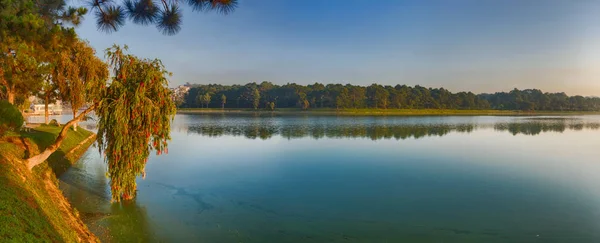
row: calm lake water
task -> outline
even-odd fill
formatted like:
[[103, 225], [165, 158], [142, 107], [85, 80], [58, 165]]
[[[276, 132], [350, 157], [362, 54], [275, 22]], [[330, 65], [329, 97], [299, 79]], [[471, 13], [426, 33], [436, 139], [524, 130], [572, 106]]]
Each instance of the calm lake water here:
[[60, 187], [91, 229], [105, 242], [600, 242], [600, 116], [536, 117], [369, 117], [239, 116], [214, 114], [210, 115], [177, 115], [173, 125], [169, 154], [150, 157], [146, 180], [139, 178], [137, 199], [131, 203], [111, 204], [104, 163], [93, 146], [74, 167], [60, 177]]

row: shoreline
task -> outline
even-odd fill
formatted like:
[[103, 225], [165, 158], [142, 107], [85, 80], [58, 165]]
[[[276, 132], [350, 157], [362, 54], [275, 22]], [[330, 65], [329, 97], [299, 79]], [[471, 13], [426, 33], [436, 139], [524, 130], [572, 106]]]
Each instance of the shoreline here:
[[600, 115], [600, 111], [520, 111], [498, 110], [457, 110], [435, 109], [339, 109], [341, 110], [321, 108], [305, 110], [289, 108], [281, 109], [275, 109], [274, 111], [264, 110], [229, 108], [222, 109], [218, 108], [181, 108], [177, 110], [177, 114], [224, 114], [247, 115], [299, 115], [318, 116], [322, 115], [343, 116], [562, 116], [585, 115]]
[[82, 128], [77, 131], [70, 130], [68, 138], [45, 162], [37, 166], [32, 170], [27, 169], [26, 164], [23, 158], [27, 158], [43, 149], [53, 142], [62, 127], [56, 126], [43, 126], [34, 128], [28, 132], [13, 133], [0, 139], [0, 204], [4, 210], [0, 210], [0, 239], [29, 242], [34, 241], [63, 242], [99, 242], [99, 240], [83, 222], [78, 212], [70, 203], [63, 194], [58, 185], [58, 176], [72, 166], [85, 152], [94, 143], [96, 134]]

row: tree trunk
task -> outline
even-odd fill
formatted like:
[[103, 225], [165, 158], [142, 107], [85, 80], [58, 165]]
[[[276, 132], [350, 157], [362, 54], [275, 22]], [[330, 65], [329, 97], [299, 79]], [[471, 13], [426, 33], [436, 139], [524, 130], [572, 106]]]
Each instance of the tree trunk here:
[[45, 97], [45, 124], [48, 124], [49, 122], [49, 113], [48, 106], [49, 101], [48, 94]]
[[4, 86], [6, 90], [7, 98], [9, 103], [14, 105], [15, 98], [14, 87], [14, 85], [12, 88], [4, 77], [4, 69], [0, 68], [0, 84], [4, 85]]
[[10, 90], [7, 86], [7, 99], [9, 103], [14, 105], [15, 101], [15, 94], [11, 88]]
[[63, 127], [58, 136], [53, 144], [47, 147], [44, 151], [37, 155], [27, 159], [27, 165], [30, 170], [37, 165], [42, 163], [53, 153], [58, 149], [66, 137], [67, 136], [68, 128], [84, 117], [87, 113], [91, 112], [96, 106], [95, 103], [72, 120], [66, 123]]
[[[78, 110], [73, 108], [72, 111], [73, 109], [73, 120], [75, 120], [77, 111]], [[77, 122], [74, 122], [73, 125], [73, 130], [76, 131], [77, 131]]]

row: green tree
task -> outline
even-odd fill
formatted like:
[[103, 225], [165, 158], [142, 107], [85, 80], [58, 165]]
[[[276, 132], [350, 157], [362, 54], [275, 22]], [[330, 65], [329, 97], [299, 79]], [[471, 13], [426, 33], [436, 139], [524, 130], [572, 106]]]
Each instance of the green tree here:
[[15, 99], [18, 94], [28, 94], [38, 83], [35, 78], [29, 75], [36, 73], [32, 71], [39, 65], [35, 57], [35, 49], [32, 45], [37, 38], [38, 31], [43, 30], [43, 21], [39, 16], [35, 14], [35, 7], [31, 2], [19, 1], [0, 1], [0, 80], [1, 90], [10, 104], [15, 104]]
[[255, 88], [254, 89], [252, 93], [252, 101], [253, 107], [255, 110], [258, 109], [259, 103], [260, 105], [260, 100], [261, 96], [259, 90]]
[[268, 105], [271, 111], [273, 111], [275, 108], [275, 103], [273, 102], [269, 102]]
[[204, 103], [203, 100], [204, 94], [200, 93], [197, 93], [195, 100], [196, 104], [200, 106], [202, 108], [204, 108], [203, 103]]
[[66, 137], [68, 129], [75, 123], [93, 111], [98, 118], [97, 144], [108, 165], [108, 173], [113, 200], [132, 199], [135, 195], [136, 187], [135, 178], [140, 175], [144, 176], [145, 165], [151, 151], [156, 150], [160, 154], [167, 151], [167, 142], [170, 138], [170, 123], [175, 113], [175, 106], [170, 96], [166, 76], [170, 75], [159, 60], [140, 59], [132, 55], [124, 53], [127, 48], [123, 49], [117, 46], [113, 46], [105, 52], [112, 71], [110, 82], [102, 77], [107, 77], [106, 73], [96, 72], [89, 72], [85, 89], [90, 103], [89, 107], [64, 125], [54, 143], [46, 148], [42, 153], [27, 159], [28, 168], [32, 168], [46, 160], [51, 154], [57, 150]]
[[[144, 175], [145, 163], [151, 150], [155, 150], [159, 153], [166, 152], [170, 129], [170, 124], [175, 112], [173, 101], [169, 98], [170, 94], [165, 76], [168, 74], [159, 60], [151, 60], [141, 59], [124, 53], [123, 49], [115, 46], [106, 52], [112, 72], [112, 79], [108, 82], [108, 66], [95, 56], [93, 50], [77, 37], [73, 29], [64, 24], [79, 24], [83, 15], [87, 12], [84, 8], [68, 8], [63, 0], [10, 0], [0, 2], [0, 90], [10, 103], [17, 103], [18, 98], [26, 102], [28, 96], [41, 88], [44, 93], [50, 94], [56, 85], [59, 96], [75, 108], [81, 108], [85, 103], [89, 103], [88, 108], [79, 114], [64, 125], [54, 142], [40, 153], [26, 159], [27, 168], [31, 169], [43, 162], [56, 151], [67, 136], [67, 131], [92, 111], [99, 117], [97, 143], [107, 162], [113, 200], [130, 199], [135, 195], [135, 178], [139, 175]], [[94, 10], [108, 15], [97, 15], [102, 23], [120, 19], [118, 9], [113, 1], [97, 1]], [[172, 7], [160, 13], [163, 18], [156, 22], [159, 26], [178, 26], [176, 4], [171, 2]], [[209, 9], [221, 9], [226, 5], [234, 7], [235, 3], [210, 1]]]
[[[481, 94], [477, 95], [471, 92], [465, 92], [453, 93], [443, 88], [426, 88], [418, 85], [413, 87], [402, 85], [391, 86], [371, 85], [367, 87], [354, 85], [329, 84], [325, 86], [319, 83], [304, 86], [292, 83], [281, 85], [264, 82], [259, 85], [252, 83], [244, 85], [220, 85], [216, 84], [204, 85], [194, 85], [185, 98], [188, 107], [198, 104], [199, 107], [201, 103], [194, 100], [198, 93], [202, 95], [206, 92], [219, 96], [224, 95], [236, 98], [237, 107], [254, 107], [255, 88], [260, 96], [258, 104], [264, 104], [268, 110], [271, 100], [275, 103], [277, 107], [284, 108], [298, 107], [302, 108], [317, 107], [342, 108], [363, 108], [367, 107], [376, 108], [431, 109], [487, 109], [528, 110], [532, 107], [536, 110], [585, 110], [596, 111], [600, 110], [600, 98], [576, 96], [569, 96], [564, 93], [544, 93], [539, 90], [514, 90], [510, 92], [501, 92], [493, 94]], [[531, 102], [533, 106], [525, 102]], [[304, 103], [306, 98], [308, 104]]]
[[[78, 110], [85, 105], [86, 101], [92, 99], [93, 97], [88, 96], [90, 89], [99, 88], [91, 86], [98, 84], [102, 80], [106, 80], [107, 76], [107, 65], [96, 57], [94, 49], [90, 47], [88, 43], [80, 40], [75, 40], [64, 47], [64, 50], [56, 54], [54, 60], [54, 66], [52, 74], [52, 80], [57, 85], [60, 92], [61, 99], [70, 103], [73, 115], [73, 118], [77, 117]], [[73, 123], [73, 129], [77, 131], [77, 123]]]
[[388, 104], [389, 92], [382, 86], [377, 84], [373, 84], [367, 88], [367, 94], [371, 102], [373, 108], [381, 108], [386, 109]]
[[363, 108], [365, 103], [366, 97], [365, 95], [366, 91], [364, 87], [356, 86], [348, 86], [349, 96], [350, 100], [350, 104], [349, 105], [354, 108]]
[[0, 78], [0, 91], [4, 92], [7, 99], [10, 103], [14, 103], [15, 99], [18, 95], [25, 96], [33, 95], [33, 91], [39, 89], [44, 71], [39, 69], [47, 67], [43, 64], [53, 62], [49, 58], [56, 54], [55, 48], [76, 37], [73, 28], [66, 28], [63, 23], [78, 24], [80, 20], [80, 16], [86, 13], [85, 9], [66, 8], [63, 0], [41, 0], [37, 1], [23, 0], [14, 0], [10, 1], [0, 1], [0, 41]]
[[105, 159], [108, 165], [108, 173], [113, 200], [130, 199], [135, 196], [136, 188], [135, 178], [140, 175], [145, 176], [145, 166], [151, 150], [156, 150], [157, 155], [168, 151], [167, 142], [170, 138], [170, 125], [175, 113], [175, 106], [170, 97], [166, 76], [170, 74], [165, 69], [160, 60], [141, 59], [129, 54], [125, 54], [121, 48], [114, 46], [106, 52], [114, 78], [98, 99], [96, 113], [98, 117], [98, 132], [97, 141], [99, 150], [105, 154]]
[[310, 105], [309, 101], [308, 101], [306, 93], [302, 92], [298, 92], [299, 101], [298, 102], [301, 108], [304, 110], [308, 109]]
[[58, 86], [54, 83], [48, 78], [43, 81], [41, 88], [37, 94], [36, 96], [44, 101], [44, 110], [45, 124], [48, 124], [49, 120], [49, 112], [48, 105], [57, 101], [59, 95], [58, 90]]
[[30, 91], [39, 89], [40, 84], [39, 79], [41, 78], [38, 71], [38, 62], [36, 58], [36, 49], [22, 42], [14, 43], [9, 40], [0, 45], [1, 48], [7, 48], [3, 50], [9, 50], [8, 53], [2, 53], [0, 60], [0, 82], [6, 95], [8, 102], [15, 105], [15, 98], [20, 95], [23, 96], [27, 96], [33, 92]]
[[[27, 159], [28, 168], [32, 168], [37, 165], [43, 162], [53, 153], [57, 150], [66, 137], [68, 129], [80, 120], [84, 118], [86, 114], [92, 111], [96, 108], [98, 100], [101, 96], [101, 94], [106, 87], [106, 83], [108, 75], [108, 71], [105, 66], [99, 58], [95, 56], [93, 51], [81, 52], [77, 54], [82, 56], [79, 60], [88, 59], [88, 63], [95, 63], [99, 66], [97, 72], [90, 72], [86, 73], [86, 83], [83, 87], [82, 91], [88, 98], [94, 102], [90, 107], [80, 114], [75, 117], [64, 125], [61, 131], [53, 144], [49, 146], [39, 154]], [[75, 82], [81, 82], [79, 76], [78, 65], [73, 65], [69, 55], [61, 52], [57, 54], [56, 63], [52, 63], [55, 67], [52, 73], [52, 81], [55, 85], [59, 86], [59, 96], [66, 100], [63, 100], [70, 103], [78, 103], [77, 99], [82, 98], [74, 94], [69, 94], [71, 89], [64, 87], [71, 85], [80, 85]], [[85, 45], [80, 48], [90, 48]], [[64, 80], [68, 79], [68, 83]], [[60, 88], [61, 84], [64, 88]]]
[[337, 94], [336, 101], [336, 109], [343, 108], [347, 108], [349, 107], [350, 99], [349, 92], [347, 88], [345, 87], [343, 87], [338, 95]]
[[15, 106], [4, 100], [0, 100], [0, 137], [2, 137], [6, 131], [10, 130], [14, 131], [18, 131], [22, 126], [24, 122], [24, 119], [20, 111]]
[[224, 107], [226, 103], [227, 98], [224, 93], [223, 95], [222, 93], [221, 98], [221, 107], [222, 109], [226, 108]]
[[28, 96], [27, 96], [20, 95], [16, 97], [15, 102], [16, 105], [19, 110], [23, 113], [24, 113], [24, 111], [30, 108], [31, 102]]
[[209, 106], [210, 100], [211, 102], [211, 97], [210, 93], [206, 93], [202, 96], [202, 100], [203, 102], [206, 106], [207, 109]]

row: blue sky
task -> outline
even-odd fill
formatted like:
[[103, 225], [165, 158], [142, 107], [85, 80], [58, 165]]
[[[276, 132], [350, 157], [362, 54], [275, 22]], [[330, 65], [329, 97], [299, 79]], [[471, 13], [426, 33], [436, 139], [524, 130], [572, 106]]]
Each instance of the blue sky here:
[[182, 31], [174, 36], [163, 36], [152, 26], [140, 26], [129, 22], [119, 32], [108, 34], [97, 31], [93, 17], [89, 15], [76, 31], [100, 52], [115, 43], [128, 45], [131, 52], [142, 57], [160, 58], [173, 74], [171, 86], [186, 83], [216, 83], [227, 84], [268, 81], [280, 84], [291, 82], [306, 84], [317, 82], [326, 83], [348, 83], [366, 85], [373, 83], [419, 85], [430, 87], [442, 87], [455, 91], [493, 92], [515, 88], [539, 88], [545, 91], [564, 91], [569, 94], [600, 95], [600, 1], [540, 0], [405, 0], [335, 0], [313, 1], [287, 0], [239, 0], [239, 8], [233, 13], [226, 16], [213, 13], [197, 13], [184, 6]]

